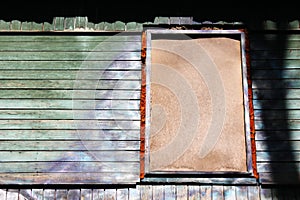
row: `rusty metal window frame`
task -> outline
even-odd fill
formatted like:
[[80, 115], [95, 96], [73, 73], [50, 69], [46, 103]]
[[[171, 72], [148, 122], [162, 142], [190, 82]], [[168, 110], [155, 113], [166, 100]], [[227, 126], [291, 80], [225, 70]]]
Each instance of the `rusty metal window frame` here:
[[[198, 177], [199, 175], [203, 177], [207, 175], [223, 175], [231, 177], [253, 177], [257, 179], [255, 152], [254, 130], [252, 99], [251, 83], [249, 65], [249, 57], [247, 52], [248, 46], [247, 35], [247, 31], [243, 29], [235, 30], [180, 30], [160, 29], [154, 28], [152, 29], [147, 29], [143, 32], [142, 43], [142, 78], [141, 111], [141, 169], [140, 178], [142, 180], [148, 177], [156, 177], [173, 175], [184, 175]], [[237, 172], [199, 171], [185, 172], [177, 171], [173, 172], [163, 171], [152, 171], [149, 169], [150, 163], [150, 150], [149, 141], [151, 124], [150, 123], [150, 100], [151, 56], [151, 41], [154, 34], [185, 34], [206, 36], [217, 34], [238, 36], [240, 41], [242, 75], [244, 110], [245, 133], [246, 149], [246, 160], [247, 172]]]

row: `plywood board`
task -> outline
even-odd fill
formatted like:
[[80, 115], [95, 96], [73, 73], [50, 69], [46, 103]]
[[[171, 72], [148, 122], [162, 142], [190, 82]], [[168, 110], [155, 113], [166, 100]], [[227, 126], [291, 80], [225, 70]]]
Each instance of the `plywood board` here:
[[223, 37], [218, 38], [202, 38], [186, 40], [166, 39], [151, 40], [151, 92], [150, 143], [150, 171], [226, 171], [243, 172], [247, 171], [243, 93], [240, 40]]

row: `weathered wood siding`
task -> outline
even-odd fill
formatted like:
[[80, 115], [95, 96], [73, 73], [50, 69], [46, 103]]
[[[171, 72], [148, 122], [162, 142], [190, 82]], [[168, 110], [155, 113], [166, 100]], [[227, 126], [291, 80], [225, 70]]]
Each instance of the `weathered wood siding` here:
[[260, 176], [260, 181], [264, 184], [300, 183], [300, 124], [300, 103], [299, 99], [300, 95], [300, 32], [284, 31], [262, 31], [252, 32], [249, 37], [250, 41], [251, 61], [254, 101], [256, 134], [257, 156], [257, 165]]
[[77, 200], [81, 199], [88, 200], [160, 200], [204, 200], [261, 200], [292, 199], [300, 199], [300, 195], [297, 188], [262, 188], [259, 186], [233, 185], [188, 185], [184, 184], [176, 185], [137, 185], [136, 187], [110, 188], [91, 188], [93, 189], [86, 188], [78, 189], [74, 188], [62, 189], [16, 189], [0, 190], [0, 200], [28, 200], [35, 199], [39, 200], [46, 199], [69, 200]]
[[139, 34], [101, 34], [97, 35], [73, 34], [1, 34], [0, 39], [0, 179], [0, 184], [93, 184], [134, 183], [139, 180], [139, 134], [140, 118], [139, 111], [140, 89], [140, 43], [141, 39]]

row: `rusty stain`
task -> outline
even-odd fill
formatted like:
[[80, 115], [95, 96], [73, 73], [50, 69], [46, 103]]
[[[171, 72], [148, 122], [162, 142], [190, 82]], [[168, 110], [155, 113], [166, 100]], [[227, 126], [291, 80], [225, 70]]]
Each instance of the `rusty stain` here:
[[141, 84], [140, 111], [141, 116], [140, 129], [140, 178], [144, 178], [145, 172], [144, 173], [145, 161], [145, 128], [146, 108], [146, 69], [145, 71], [146, 65], [145, 66], [146, 56], [146, 35], [144, 31], [142, 34], [142, 38], [141, 57], [142, 66], [141, 73]]
[[245, 40], [246, 46], [245, 44], [246, 58], [247, 73], [248, 89], [249, 108], [250, 126], [250, 136], [251, 142], [252, 160], [252, 164], [254, 176], [257, 180], [259, 177], [259, 175], [257, 171], [256, 152], [255, 133], [254, 111], [253, 104], [253, 96], [252, 85], [250, 61], [250, 47], [247, 30], [243, 30], [245, 34]]

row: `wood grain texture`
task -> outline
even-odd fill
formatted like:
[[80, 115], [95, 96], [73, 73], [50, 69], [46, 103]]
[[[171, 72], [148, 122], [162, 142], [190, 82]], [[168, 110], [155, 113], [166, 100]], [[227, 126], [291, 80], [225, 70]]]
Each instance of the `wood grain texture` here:
[[[1, 184], [103, 184], [130, 183], [138, 181], [139, 173], [139, 125], [140, 115], [139, 111], [141, 67], [140, 58], [140, 35], [96, 35], [92, 36], [84, 35], [40, 35], [0, 35], [0, 42], [0, 114], [0, 127], [1, 133], [0, 144], [0, 168]], [[92, 199], [92, 190], [65, 190], [60, 194], [53, 190], [46, 190], [36, 198], [51, 198], [55, 196], [70, 199], [79, 198]], [[75, 28], [70, 25], [76, 22], [72, 19], [57, 18], [54, 29], [63, 29], [65, 25], [71, 29]], [[117, 198], [117, 192], [112, 196], [105, 191], [103, 196]], [[30, 28], [31, 24], [23, 23], [23, 28]], [[20, 23], [14, 22], [14, 29], [18, 29]]]

